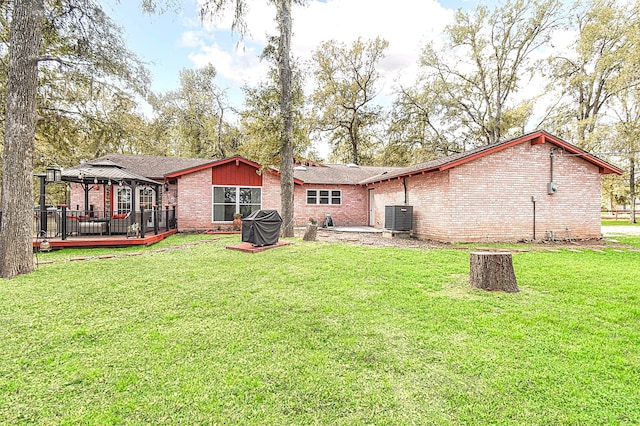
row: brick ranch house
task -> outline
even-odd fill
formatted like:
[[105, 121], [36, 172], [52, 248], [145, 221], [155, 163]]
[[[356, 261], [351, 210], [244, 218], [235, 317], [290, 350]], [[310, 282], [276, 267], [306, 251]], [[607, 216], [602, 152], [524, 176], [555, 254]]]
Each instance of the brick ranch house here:
[[[386, 206], [413, 206], [412, 233], [419, 238], [451, 242], [464, 241], [512, 241], [569, 237], [579, 239], [600, 238], [601, 174], [622, 174], [621, 170], [563, 140], [543, 131], [538, 131], [523, 136], [428, 162], [401, 168], [346, 165], [298, 164], [294, 171], [295, 226], [303, 226], [311, 216], [321, 221], [329, 214], [337, 226], [361, 225], [384, 228]], [[228, 229], [236, 211], [245, 215], [257, 209], [280, 209], [280, 185], [278, 171], [238, 156], [219, 160], [120, 155], [112, 154], [93, 161], [109, 160], [130, 172], [158, 182], [158, 186], [145, 186], [134, 188], [139, 192], [134, 199], [163, 206], [177, 205], [178, 230]], [[89, 202], [96, 210], [105, 210], [107, 214], [129, 208], [127, 192], [133, 189], [120, 186], [113, 190], [95, 188]], [[82, 195], [72, 184], [71, 205], [80, 206]]]

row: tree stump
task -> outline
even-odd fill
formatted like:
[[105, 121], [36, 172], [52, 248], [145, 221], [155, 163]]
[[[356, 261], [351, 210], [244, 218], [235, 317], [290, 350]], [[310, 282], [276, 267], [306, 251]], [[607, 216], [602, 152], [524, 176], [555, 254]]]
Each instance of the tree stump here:
[[317, 231], [318, 227], [317, 224], [308, 224], [303, 239], [305, 241], [315, 241], [317, 236]]
[[492, 291], [519, 292], [514, 271], [511, 253], [472, 252], [470, 258], [470, 284], [472, 288], [477, 288]]

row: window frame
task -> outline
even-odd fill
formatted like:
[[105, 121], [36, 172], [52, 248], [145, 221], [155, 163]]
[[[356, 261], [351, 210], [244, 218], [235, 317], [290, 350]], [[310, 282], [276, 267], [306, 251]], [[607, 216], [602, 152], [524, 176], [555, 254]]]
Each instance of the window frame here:
[[[305, 200], [307, 205], [316, 206], [341, 206], [343, 199], [343, 193], [342, 189], [313, 188], [308, 188], [310, 189], [306, 189], [306, 195]], [[315, 199], [315, 203], [309, 203], [310, 198]], [[339, 198], [339, 203], [335, 203], [333, 202], [335, 198]], [[324, 190], [329, 194], [325, 195], [320, 195]], [[323, 198], [327, 200], [327, 203], [322, 203], [321, 201]], [[336, 192], [340, 194], [337, 197], [335, 194]], [[310, 195], [310, 192], [312, 192], [316, 195]]]
[[211, 219], [212, 223], [229, 223], [233, 221], [233, 219], [228, 221], [226, 220], [215, 220], [215, 205], [229, 205], [232, 203], [215, 203], [215, 188], [235, 188], [235, 214], [240, 213], [240, 206], [253, 206], [259, 203], [243, 204], [240, 203], [239, 191], [242, 189], [260, 189], [260, 201], [258, 210], [262, 210], [262, 199], [263, 191], [262, 193], [263, 186], [239, 185], [212, 185], [211, 194], [212, 194], [211, 215]]
[[[131, 195], [132, 191], [130, 187], [118, 186], [115, 192], [115, 206], [114, 213], [127, 213], [133, 211], [132, 199]], [[125, 194], [123, 193], [129, 194], [125, 197], [129, 200], [123, 200], [121, 194]]]

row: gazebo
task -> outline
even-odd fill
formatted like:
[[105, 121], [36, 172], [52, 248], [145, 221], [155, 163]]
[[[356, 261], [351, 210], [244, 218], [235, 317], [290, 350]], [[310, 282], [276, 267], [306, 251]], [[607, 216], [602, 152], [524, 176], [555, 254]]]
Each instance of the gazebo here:
[[[47, 168], [46, 173], [36, 175], [40, 180], [40, 233], [47, 234], [47, 209], [45, 201], [45, 184], [52, 182], [67, 182], [72, 190], [81, 187], [83, 194], [83, 205], [81, 210], [79, 199], [74, 210], [67, 210], [68, 205], [63, 206], [62, 220], [69, 214], [105, 221], [112, 219], [112, 212], [123, 213], [130, 213], [135, 212], [138, 205], [137, 194], [139, 188], [144, 188], [144, 194], [149, 194], [149, 200], [159, 200], [161, 196], [161, 184], [155, 181], [128, 171], [121, 166], [109, 160], [101, 159], [89, 162], [63, 170], [56, 167]], [[121, 193], [126, 193], [126, 204], [112, 205], [112, 188], [119, 188], [114, 192]], [[93, 197], [101, 200], [101, 204], [96, 207], [90, 203], [90, 194], [92, 190], [100, 193], [100, 197]], [[132, 225], [140, 219], [134, 214], [128, 214], [127, 219], [128, 225]], [[144, 207], [151, 209], [153, 203], [146, 203]], [[64, 240], [66, 235], [61, 235]]]
[[76, 166], [70, 168], [62, 171], [62, 181], [79, 184], [84, 191], [84, 210], [88, 213], [90, 209], [89, 200], [89, 193], [94, 188], [101, 185], [127, 187], [131, 189], [131, 206], [136, 206], [136, 188], [142, 185], [152, 188], [157, 197], [160, 195], [160, 183], [147, 178], [130, 172], [110, 160], [101, 159]]

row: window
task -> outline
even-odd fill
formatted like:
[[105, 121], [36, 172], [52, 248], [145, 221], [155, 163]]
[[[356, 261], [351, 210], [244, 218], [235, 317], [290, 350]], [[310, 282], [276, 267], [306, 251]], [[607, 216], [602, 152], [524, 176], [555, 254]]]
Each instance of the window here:
[[131, 211], [131, 189], [127, 188], [119, 187], [116, 193], [116, 213], [126, 213]]
[[[114, 188], [114, 201], [115, 213], [127, 213], [132, 211], [132, 195], [131, 188], [118, 186]], [[138, 187], [136, 190], [136, 203], [135, 210], [139, 212], [139, 206], [144, 205], [146, 210], [151, 209], [156, 203], [155, 192], [152, 188], [146, 187]]]
[[254, 211], [261, 210], [261, 187], [231, 187], [213, 186], [213, 222], [232, 221], [235, 213], [241, 213], [244, 218]]
[[309, 189], [307, 192], [307, 204], [334, 205], [340, 205], [342, 202], [342, 195], [341, 190], [313, 190]]
[[145, 187], [140, 188], [138, 193], [139, 199], [139, 205], [144, 205], [146, 209], [151, 209], [155, 202], [155, 193], [151, 188]]

